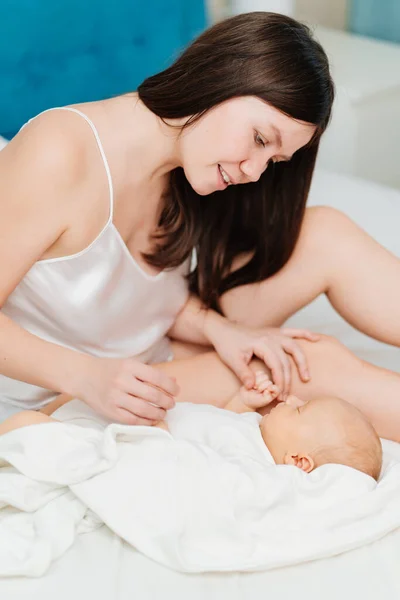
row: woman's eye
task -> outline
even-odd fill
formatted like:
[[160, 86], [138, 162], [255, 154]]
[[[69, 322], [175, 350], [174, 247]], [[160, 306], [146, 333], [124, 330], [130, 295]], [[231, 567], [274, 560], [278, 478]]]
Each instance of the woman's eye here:
[[266, 146], [266, 142], [264, 142], [264, 141], [258, 133], [257, 133], [255, 137], [255, 140], [257, 144], [263, 146], [261, 147], [265, 147]]

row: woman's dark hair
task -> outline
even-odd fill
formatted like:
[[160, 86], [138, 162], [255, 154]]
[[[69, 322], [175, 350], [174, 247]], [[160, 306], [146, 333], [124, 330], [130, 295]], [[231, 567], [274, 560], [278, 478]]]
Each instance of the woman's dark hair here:
[[[190, 186], [181, 167], [172, 171], [170, 192], [163, 209], [154, 239], [154, 252], [144, 255], [149, 264], [162, 268], [172, 268], [182, 263], [195, 248], [197, 256], [197, 266], [190, 276], [191, 288], [207, 306], [220, 310], [219, 297], [228, 290], [239, 285], [263, 280], [277, 272], [290, 259], [299, 235], [321, 135], [329, 122], [334, 94], [334, 88], [326, 55], [320, 44], [314, 40], [308, 27], [284, 15], [265, 12], [252, 12], [227, 19], [213, 26], [197, 38], [169, 68], [145, 80], [138, 88], [139, 97], [148, 109], [162, 119], [188, 119], [183, 128], [190, 126], [214, 106], [234, 97], [255, 96], [292, 118], [316, 125], [316, 131], [311, 141], [295, 153], [290, 161], [271, 165], [255, 183], [233, 186], [206, 196], [199, 196]], [[249, 257], [247, 263], [232, 272], [233, 259], [245, 252]]]

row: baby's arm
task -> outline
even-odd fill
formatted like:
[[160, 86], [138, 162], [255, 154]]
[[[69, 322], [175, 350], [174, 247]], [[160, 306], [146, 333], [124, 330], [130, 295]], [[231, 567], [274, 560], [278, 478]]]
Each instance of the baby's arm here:
[[229, 410], [236, 413], [255, 412], [255, 409], [251, 407], [246, 405], [243, 401], [241, 397], [241, 393], [239, 392], [233, 396], [224, 407], [225, 410]]

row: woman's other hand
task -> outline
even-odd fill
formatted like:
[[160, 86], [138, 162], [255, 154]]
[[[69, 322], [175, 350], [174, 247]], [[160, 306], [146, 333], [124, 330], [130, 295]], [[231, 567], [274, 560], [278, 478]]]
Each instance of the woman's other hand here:
[[277, 385], [280, 390], [279, 400], [285, 400], [290, 391], [291, 381], [291, 368], [289, 357], [292, 358], [302, 381], [307, 382], [310, 378], [306, 357], [302, 349], [295, 339], [303, 339], [313, 342], [319, 341], [319, 336], [307, 330], [287, 328], [272, 328], [253, 329], [236, 324], [224, 319], [215, 319], [205, 325], [208, 338], [225, 364], [230, 367], [247, 389], [252, 389], [255, 384], [255, 377], [249, 366], [251, 358], [255, 356], [262, 360], [270, 370], [273, 383]]
[[175, 380], [155, 367], [143, 363], [133, 358], [121, 359], [99, 358], [93, 358], [90, 368], [90, 372], [86, 374], [85, 381], [82, 386], [82, 392], [79, 397], [100, 414], [113, 421], [130, 425], [153, 425], [157, 422], [164, 420], [167, 410], [175, 406], [174, 397], [179, 393], [179, 388]]

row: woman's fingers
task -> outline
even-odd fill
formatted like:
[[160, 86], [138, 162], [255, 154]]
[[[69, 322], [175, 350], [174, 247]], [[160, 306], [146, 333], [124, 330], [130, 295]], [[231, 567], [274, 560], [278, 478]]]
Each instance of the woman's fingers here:
[[162, 390], [153, 386], [134, 377], [131, 381], [129, 386], [126, 391], [130, 394], [147, 401], [165, 410], [172, 409], [175, 405], [175, 401], [172, 396], [166, 393]]
[[246, 355], [241, 353], [236, 361], [232, 362], [230, 366], [240, 381], [242, 382], [246, 389], [250, 390], [254, 387], [255, 379], [253, 371], [250, 368], [248, 364], [249, 360]]
[[134, 368], [131, 372], [133, 376], [145, 383], [148, 383], [162, 391], [165, 394], [171, 396], [176, 396], [179, 392], [179, 387], [176, 381], [157, 368], [146, 364], [135, 361]]
[[309, 382], [310, 376], [306, 357], [303, 351], [297, 343], [292, 340], [289, 340], [283, 343], [283, 348], [287, 354], [291, 355], [299, 373], [301, 380], [305, 382]]
[[143, 418], [140, 417], [134, 414], [122, 407], [117, 408], [117, 415], [116, 417], [120, 423], [128, 425], [137, 425], [150, 426], [154, 425], [155, 421]]
[[271, 378], [274, 383], [282, 390], [282, 394], [286, 393], [285, 382], [285, 372], [284, 367], [282, 363], [281, 356], [285, 354], [283, 353], [280, 355], [276, 350], [272, 350], [267, 344], [262, 343], [254, 349], [254, 353], [264, 362], [271, 372]]
[[289, 328], [281, 328], [280, 332], [284, 335], [294, 339], [306, 339], [309, 341], [315, 342], [320, 340], [320, 336], [310, 331], [305, 329]]
[[143, 424], [143, 419], [150, 421], [159, 421], [165, 419], [165, 411], [171, 408], [175, 405], [174, 395], [179, 393], [179, 388], [175, 380], [156, 367], [144, 364], [134, 358], [122, 359], [103, 359], [95, 358], [91, 364], [93, 371], [91, 371], [92, 385], [81, 395], [84, 401], [105, 416], [113, 420], [134, 423], [139, 422]]
[[123, 394], [118, 403], [118, 408], [123, 409], [138, 418], [150, 421], [159, 421], [165, 419], [166, 415], [166, 411], [140, 398], [127, 394]]
[[284, 387], [280, 389], [282, 389], [282, 397], [285, 401], [289, 393], [291, 385], [291, 369], [289, 359], [287, 355], [283, 349], [280, 353], [280, 359], [282, 364], [284, 383]]

